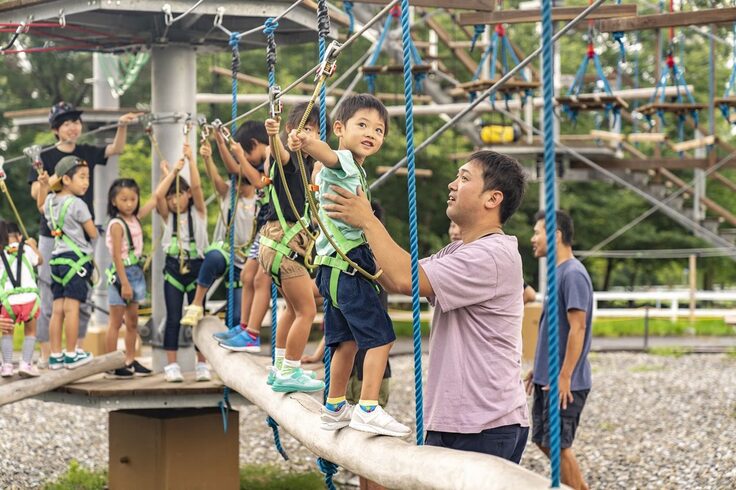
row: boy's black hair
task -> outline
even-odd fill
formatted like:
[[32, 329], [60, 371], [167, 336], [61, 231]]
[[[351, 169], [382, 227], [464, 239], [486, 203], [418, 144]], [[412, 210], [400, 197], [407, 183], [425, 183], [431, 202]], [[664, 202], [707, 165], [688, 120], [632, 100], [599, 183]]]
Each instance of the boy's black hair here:
[[483, 149], [472, 154], [468, 161], [478, 163], [483, 168], [483, 191], [494, 190], [500, 190], [504, 196], [501, 205], [500, 215], [501, 223], [504, 224], [516, 211], [520, 205], [524, 195], [526, 186], [526, 179], [523, 168], [516, 160], [506, 155]]
[[140, 190], [138, 184], [134, 179], [126, 178], [117, 178], [110, 186], [108, 194], [107, 213], [109, 217], [113, 218], [118, 216], [119, 211], [116, 207], [113, 202], [115, 198], [122, 189], [126, 188], [134, 190], [139, 197], [138, 203], [133, 214], [137, 216], [140, 208]]
[[[3, 248], [7, 246], [9, 242], [8, 241], [8, 235], [9, 235], [7, 227], [7, 223], [3, 220], [0, 219], [0, 248]], [[3, 251], [1, 250], [0, 250], [1, 253]]]
[[335, 115], [335, 121], [341, 121], [344, 125], [358, 111], [362, 109], [376, 110], [383, 121], [384, 125], [384, 138], [388, 136], [389, 130], [389, 118], [387, 110], [383, 103], [377, 98], [370, 94], [357, 94], [345, 98], [338, 108], [337, 112]]
[[[561, 240], [564, 245], [569, 246], [573, 246], [574, 234], [574, 226], [572, 218], [567, 212], [560, 210], [555, 212], [556, 218], [556, 224], [557, 228], [561, 233]], [[541, 210], [535, 214], [534, 218], [535, 222], [540, 220], [545, 221], [546, 215], [545, 211]]]
[[22, 235], [20, 228], [17, 223], [13, 222], [6, 222], [6, 227], [8, 236], [9, 235]]
[[246, 153], [250, 153], [254, 148], [256, 143], [261, 143], [265, 145], [269, 145], [269, 139], [263, 122], [253, 121], [245, 121], [238, 129], [234, 136], [234, 138], [242, 147]]
[[[296, 104], [289, 112], [286, 123], [286, 128], [291, 129], [296, 129], [299, 125], [304, 114], [308, 107], [309, 103], [307, 102]], [[311, 110], [307, 119], [306, 124], [313, 125], [319, 132], [320, 126], [319, 110]], [[331, 131], [331, 123], [328, 115], [326, 116], [327, 138], [329, 138]]]

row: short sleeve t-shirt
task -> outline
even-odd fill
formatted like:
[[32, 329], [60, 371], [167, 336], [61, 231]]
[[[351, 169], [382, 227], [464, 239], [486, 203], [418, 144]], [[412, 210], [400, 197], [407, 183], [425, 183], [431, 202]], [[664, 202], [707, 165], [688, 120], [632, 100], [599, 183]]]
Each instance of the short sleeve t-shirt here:
[[[106, 245], [111, 256], [113, 252], [111, 228], [114, 223], [121, 225], [124, 220], [130, 233], [130, 237], [134, 248], [134, 253], [137, 258], [141, 257], [143, 253], [143, 233], [141, 223], [135, 216], [127, 219], [120, 216], [110, 220], [107, 227], [106, 234]], [[123, 238], [121, 251], [123, 259], [127, 258], [129, 251], [128, 239], [126, 235], [125, 227], [123, 227]]]
[[[178, 238], [186, 250], [190, 251], [189, 215], [191, 215], [193, 232], [197, 255], [189, 258], [203, 258], [205, 249], [208, 247], [207, 224], [207, 218], [206, 213], [200, 214], [197, 210], [190, 206], [187, 211], [180, 213], [177, 228]], [[177, 218], [177, 213], [170, 212], [161, 242], [164, 251], [166, 252], [172, 244], [172, 239], [174, 222]]]
[[[285, 221], [294, 223], [304, 215], [306, 198], [304, 185], [296, 154], [290, 151], [290, 162], [284, 164], [284, 174], [287, 182], [288, 188], [296, 208], [300, 216], [295, 216], [288, 200], [287, 192], [283, 185], [280, 175], [280, 171], [277, 164], [273, 161], [273, 166], [272, 187], [276, 194], [280, 205], [281, 211]], [[267, 206], [267, 210], [264, 217], [266, 221], [273, 221], [278, 220], [278, 218], [272, 193], [271, 198]], [[314, 160], [306, 157], [304, 161], [307, 178], [310, 179], [314, 166]]]
[[[329, 193], [332, 185], [338, 186], [355, 193], [358, 187], [363, 187], [365, 191], [366, 182], [365, 171], [361, 166], [357, 165], [352, 154], [349, 150], [335, 150], [340, 165], [335, 168], [323, 167], [318, 174], [316, 179], [319, 186], [320, 205], [324, 205], [328, 201], [323, 201], [322, 196]], [[362, 238], [362, 230], [353, 227], [340, 220], [334, 219], [332, 221], [340, 232], [349, 240], [356, 240]], [[318, 255], [327, 256], [332, 255], [335, 251], [323, 234], [320, 234], [316, 242], [316, 250]]]
[[493, 234], [466, 244], [461, 241], [455, 241], [437, 253], [419, 262], [431, 283], [435, 296], [429, 299], [435, 306], [429, 348], [429, 367], [425, 393], [425, 418], [428, 430], [459, 433], [478, 433], [484, 430], [514, 424], [529, 426], [526, 399], [521, 376], [521, 330], [523, 310], [522, 296], [519, 292], [522, 286], [522, 264], [516, 237], [499, 234]]
[[[22, 261], [20, 280], [19, 286], [25, 288], [36, 288], [37, 286], [34, 276], [33, 271], [28, 268], [25, 260]], [[21, 293], [9, 296], [8, 301], [10, 305], [20, 305], [35, 301], [38, 296], [36, 293]], [[37, 255], [31, 247], [24, 243], [22, 256], [32, 268], [37, 266], [39, 261]], [[8, 264], [11, 265], [13, 277], [17, 274], [17, 264], [12, 263], [12, 256], [5, 251], [0, 251], [0, 253], [5, 254]], [[4, 284], [0, 284], [4, 291], [12, 290], [14, 287], [8, 276]], [[18, 249], [20, 243], [15, 242], [8, 244], [8, 249]], [[1, 270], [5, 265], [0, 261], [0, 275], [2, 275]]]
[[[593, 290], [589, 274], [581, 262], [574, 258], [561, 263], [557, 269], [558, 284], [559, 362], [560, 368], [564, 361], [566, 347], [570, 329], [567, 313], [572, 310], [581, 310], [586, 312], [586, 326], [584, 342], [582, 351], [571, 378], [571, 390], [584, 390], [591, 389], [592, 383], [591, 367], [588, 358], [591, 345], [592, 331]], [[533, 382], [540, 385], [549, 385], [548, 365], [549, 361], [548, 338], [548, 298], [545, 298], [542, 314], [540, 319], [534, 367]]]
[[[253, 231], [257, 205], [255, 196], [249, 197], [239, 196], [236, 201], [236, 214], [233, 223], [235, 231], [235, 243], [236, 247], [242, 247], [250, 242]], [[213, 235], [214, 241], [224, 241], [227, 239], [225, 235], [226, 229], [225, 221], [230, 219], [229, 208], [230, 210], [230, 191], [228, 191], [224, 198], [219, 200], [220, 210], [220, 217], [217, 222]], [[241, 268], [244, 264], [243, 257], [239, 254], [235, 254], [235, 260], [236, 266]], [[228, 181], [228, 190], [231, 184]]]
[[[83, 226], [84, 223], [92, 219], [91, 213], [87, 205], [81, 198], [69, 195], [59, 196], [56, 194], [49, 194], [46, 199], [44, 206], [44, 215], [50, 230], [51, 226], [52, 216], [54, 222], [58, 224], [63, 203], [68, 200], [72, 200], [67, 209], [62, 228], [63, 235], [67, 237], [76, 245], [80, 252], [86, 255], [93, 255], [93, 247], [87, 238]], [[63, 253], [71, 252], [75, 252], [67, 243], [64, 239], [59, 238], [55, 240], [52, 255], [56, 256]]]
[[[82, 198], [87, 205], [93, 220], [94, 218], [94, 169], [95, 165], [106, 165], [107, 159], [105, 156], [106, 147], [100, 147], [84, 144], [77, 144], [71, 153], [62, 152], [56, 147], [50, 149], [44, 152], [40, 155], [45, 170], [51, 176], [54, 174], [55, 168], [58, 162], [65, 156], [74, 155], [87, 162], [89, 169], [89, 188]], [[51, 234], [45, 219], [41, 218], [40, 223], [39, 232], [41, 236], [51, 237]], [[28, 178], [29, 185], [38, 180], [38, 173], [34, 168], [30, 168]]]

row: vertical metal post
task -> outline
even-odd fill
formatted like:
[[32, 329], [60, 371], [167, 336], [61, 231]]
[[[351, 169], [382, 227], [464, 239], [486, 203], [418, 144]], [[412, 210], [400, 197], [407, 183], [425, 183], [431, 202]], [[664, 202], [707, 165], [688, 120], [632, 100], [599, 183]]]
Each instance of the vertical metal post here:
[[[115, 55], [99, 53], [93, 53], [93, 109], [119, 109], [119, 99], [113, 96], [107, 77], [117, 81], [119, 77], [118, 65]], [[107, 220], [106, 211], [107, 197], [109, 186], [119, 174], [118, 156], [113, 156], [108, 159], [106, 166], [96, 166], [94, 172], [94, 209], [96, 225], [103, 227]], [[104, 227], [102, 232], [96, 243], [95, 252], [95, 261], [101, 273], [110, 265], [111, 259], [105, 243]], [[107, 283], [102, 277], [92, 293], [92, 301], [96, 306], [108, 310]], [[91, 326], [99, 327], [106, 326], [108, 322], [108, 316], [95, 308], [90, 321]], [[114, 131], [101, 133], [97, 143], [101, 146], [105, 146], [109, 143], [109, 139], [114, 132]]]
[[[151, 66], [151, 89], [152, 111], [157, 118], [166, 118], [159, 122], [154, 122], [154, 131], [164, 157], [173, 165], [181, 157], [184, 140], [182, 125], [187, 112], [196, 114], [196, 53], [194, 47], [190, 46], [168, 44], [168, 45], [152, 47]], [[152, 251], [153, 257], [151, 272], [152, 315], [154, 331], [159, 331], [165, 316], [165, 307], [163, 291], [163, 278], [164, 256], [161, 246]], [[194, 370], [194, 354], [192, 348], [179, 350], [178, 361], [184, 371]], [[153, 190], [160, 179], [159, 156], [152, 150], [151, 186]], [[166, 362], [163, 350], [159, 348], [154, 348], [153, 367], [156, 372], [161, 372]], [[154, 239], [159, 237], [163, 228], [160, 216], [153, 214], [153, 231]], [[189, 143], [197, 156], [195, 133], [191, 132]], [[189, 168], [185, 167], [181, 173], [185, 178], [189, 178]], [[175, 114], [179, 114], [178, 120], [170, 117]]]
[[696, 294], [697, 288], [697, 256], [693, 254], [689, 256], [689, 322], [691, 327], [694, 327], [695, 323]]
[[644, 351], [648, 351], [649, 341], [649, 318], [650, 307], [646, 305], [645, 309], [644, 326]]

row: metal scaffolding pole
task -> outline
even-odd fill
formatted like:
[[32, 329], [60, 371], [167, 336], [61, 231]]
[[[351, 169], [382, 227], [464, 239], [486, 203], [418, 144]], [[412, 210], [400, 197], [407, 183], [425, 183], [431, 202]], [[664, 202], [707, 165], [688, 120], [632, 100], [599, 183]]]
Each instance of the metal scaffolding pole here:
[[[169, 44], [152, 47], [151, 90], [152, 111], [155, 117], [160, 118], [177, 114], [182, 117], [176, 119], [166, 118], [160, 122], [154, 122], [154, 132], [164, 157], [173, 165], [182, 155], [182, 147], [184, 142], [183, 123], [187, 113], [196, 114], [196, 54], [194, 46]], [[162, 327], [165, 316], [165, 307], [163, 289], [163, 278], [164, 256], [162, 247], [158, 246], [152, 251], [153, 257], [151, 272], [152, 315], [155, 332], [163, 333]], [[194, 355], [193, 348], [179, 349], [178, 361], [184, 371], [194, 370]], [[152, 150], [151, 186], [153, 190], [160, 179], [159, 156]], [[165, 352], [160, 348], [154, 346], [153, 363], [154, 371], [161, 372], [166, 363]], [[153, 238], [156, 242], [162, 231], [162, 220], [155, 212], [153, 218]], [[195, 133], [191, 132], [189, 142], [195, 156], [197, 153]], [[186, 179], [190, 177], [186, 166], [181, 173]], [[154, 339], [163, 339], [155, 334]]]

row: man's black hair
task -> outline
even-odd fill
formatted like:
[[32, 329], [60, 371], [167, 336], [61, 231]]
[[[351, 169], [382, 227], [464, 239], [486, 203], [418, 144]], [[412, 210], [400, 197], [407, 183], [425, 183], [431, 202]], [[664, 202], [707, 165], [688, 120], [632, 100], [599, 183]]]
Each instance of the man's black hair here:
[[[561, 233], [561, 239], [563, 244], [567, 246], [572, 246], [574, 238], [574, 225], [571, 216], [565, 211], [558, 210], [556, 213], [556, 224], [557, 228]], [[546, 217], [545, 211], [541, 210], [534, 215], [535, 222], [540, 220], [544, 221]]]
[[388, 136], [389, 130], [389, 118], [387, 110], [383, 103], [377, 98], [370, 94], [357, 94], [345, 98], [338, 108], [335, 118], [336, 121], [340, 121], [344, 124], [360, 110], [365, 109], [377, 111], [384, 124], [384, 138]]
[[492, 151], [482, 150], [472, 154], [468, 161], [477, 163], [482, 166], [484, 183], [482, 191], [495, 190], [502, 192], [503, 196], [500, 213], [501, 224], [504, 224], [518, 209], [524, 196], [526, 187], [526, 177], [522, 166], [514, 158]]
[[263, 122], [257, 121], [247, 121], [241, 125], [234, 136], [234, 138], [242, 147], [246, 153], [250, 153], [258, 142], [267, 146], [269, 143], [269, 139]]

